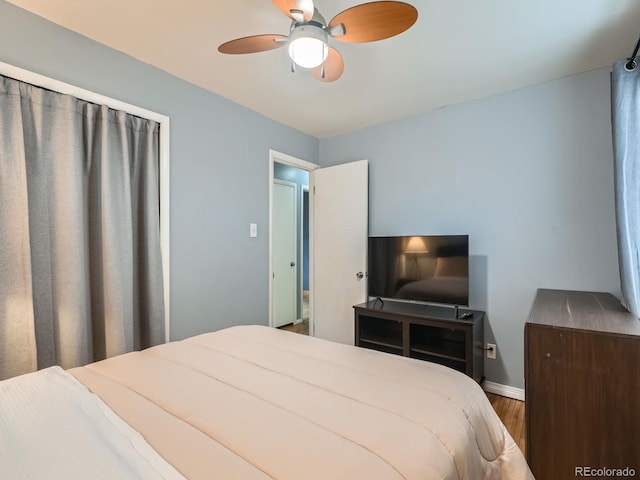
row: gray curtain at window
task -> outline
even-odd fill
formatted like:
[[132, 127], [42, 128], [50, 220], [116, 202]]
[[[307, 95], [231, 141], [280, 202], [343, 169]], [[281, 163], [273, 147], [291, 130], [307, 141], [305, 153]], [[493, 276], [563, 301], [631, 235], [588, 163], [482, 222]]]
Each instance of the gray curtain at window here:
[[615, 175], [616, 214], [619, 258], [623, 303], [636, 317], [640, 317], [640, 66], [630, 71], [625, 68], [626, 60], [622, 60], [613, 65], [612, 80], [612, 116]]
[[0, 380], [56, 364], [68, 368], [164, 342], [164, 307], [160, 248], [158, 123], [0, 76]]

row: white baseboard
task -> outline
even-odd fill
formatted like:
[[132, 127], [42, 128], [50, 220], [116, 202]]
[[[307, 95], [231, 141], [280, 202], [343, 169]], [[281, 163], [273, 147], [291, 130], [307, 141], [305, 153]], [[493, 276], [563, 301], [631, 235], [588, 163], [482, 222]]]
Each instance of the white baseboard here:
[[498, 395], [523, 401], [525, 400], [525, 393], [524, 389], [514, 387], [500, 384], [484, 380], [483, 388], [486, 392], [491, 393]]

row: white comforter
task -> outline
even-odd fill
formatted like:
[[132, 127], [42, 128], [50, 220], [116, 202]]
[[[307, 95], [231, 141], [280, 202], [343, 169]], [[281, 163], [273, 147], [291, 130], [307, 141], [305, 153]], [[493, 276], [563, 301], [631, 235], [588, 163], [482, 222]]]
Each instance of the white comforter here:
[[163, 479], [180, 480], [184, 478], [154, 450], [147, 443], [142, 436], [125, 423], [98, 398], [72, 376], [58, 367], [51, 368], [0, 382], [0, 478], [10, 480], [35, 480], [39, 479], [56, 480], [82, 480]]
[[242, 326], [228, 329], [118, 357], [70, 371], [146, 438], [166, 460], [190, 479], [287, 480], [487, 480], [496, 479], [525, 480], [533, 479], [523, 456], [478, 385], [463, 374], [435, 364], [334, 343], [259, 326]]

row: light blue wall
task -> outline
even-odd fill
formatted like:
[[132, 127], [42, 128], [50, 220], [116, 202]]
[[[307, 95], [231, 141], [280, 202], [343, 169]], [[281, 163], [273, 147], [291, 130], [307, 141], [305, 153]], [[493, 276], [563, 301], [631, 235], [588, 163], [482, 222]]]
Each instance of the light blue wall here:
[[[235, 324], [248, 323], [268, 324], [268, 184], [269, 148], [313, 162], [317, 161], [318, 140], [274, 121], [141, 62], [53, 24], [12, 5], [0, 0], [0, 61], [11, 64], [169, 116], [171, 121], [171, 338], [178, 339]], [[252, 221], [258, 224], [258, 239], [249, 239], [249, 225]]]
[[487, 311], [486, 341], [495, 340], [498, 347], [498, 361], [485, 361], [487, 380], [516, 387], [523, 388], [523, 330], [536, 288], [549, 288], [606, 291], [620, 296], [614, 214], [614, 195], [610, 116], [609, 69], [601, 69], [469, 103], [442, 109], [413, 118], [377, 126], [320, 142], [320, 165], [325, 166], [363, 158], [370, 161], [370, 233], [374, 235], [407, 234], [470, 234], [470, 306]]
[[[370, 231], [374, 235], [468, 233], [471, 237], [471, 305], [488, 311], [487, 340], [497, 340], [499, 360], [485, 362], [488, 380], [518, 387], [523, 387], [523, 326], [537, 287], [608, 291], [619, 294], [614, 215], [608, 69], [602, 69], [321, 141], [289, 128], [141, 62], [50, 23], [0, 0], [0, 60], [170, 116], [171, 120], [171, 212], [172, 338], [176, 339], [238, 323], [268, 323], [268, 160], [269, 148], [324, 165], [362, 159], [370, 160]], [[258, 239], [247, 237], [250, 222], [258, 223]]]

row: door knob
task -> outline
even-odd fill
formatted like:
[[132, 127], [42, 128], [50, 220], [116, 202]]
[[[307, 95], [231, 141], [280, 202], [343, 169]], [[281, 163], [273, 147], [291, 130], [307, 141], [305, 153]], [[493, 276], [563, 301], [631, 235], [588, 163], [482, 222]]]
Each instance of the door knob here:
[[357, 279], [360, 280], [364, 277], [364, 273], [362, 272], [358, 272], [356, 275]]
[[295, 262], [291, 261], [290, 264], [291, 267], [294, 267], [296, 265]]

